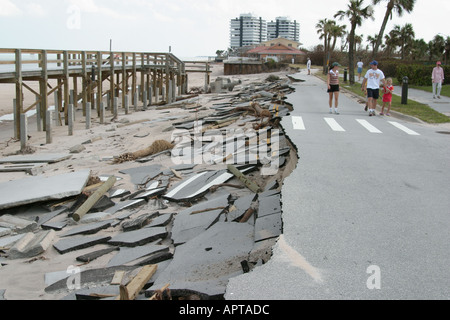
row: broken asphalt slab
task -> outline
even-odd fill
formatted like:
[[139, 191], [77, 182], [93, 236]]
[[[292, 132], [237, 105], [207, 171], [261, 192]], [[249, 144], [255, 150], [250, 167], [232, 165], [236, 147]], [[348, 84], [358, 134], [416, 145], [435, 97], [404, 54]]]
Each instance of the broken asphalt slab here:
[[95, 236], [91, 237], [83, 236], [78, 237], [66, 238], [59, 241], [53, 245], [56, 250], [61, 254], [63, 254], [81, 249], [90, 247], [99, 244], [107, 243], [106, 242], [112, 238], [108, 236]]
[[246, 223], [222, 222], [218, 222], [210, 228], [184, 244], [176, 247], [174, 257], [170, 264], [155, 281], [154, 285], [147, 290], [149, 296], [151, 291], [158, 290], [169, 282], [171, 290], [191, 290], [204, 293], [210, 296], [216, 297], [224, 294], [229, 277], [242, 273], [240, 262], [247, 259], [249, 253], [252, 249], [254, 245], [254, 227]]
[[90, 170], [84, 170], [80, 171], [47, 177], [42, 177], [40, 176], [27, 178], [0, 183], [0, 193], [2, 196], [0, 199], [0, 210], [27, 204], [43, 201], [61, 199], [80, 194], [87, 183], [90, 175]]
[[116, 246], [120, 246], [131, 247], [141, 246], [150, 242], [155, 241], [159, 239], [164, 239], [169, 235], [165, 227], [155, 227], [153, 228], [146, 228], [138, 230], [125, 232], [119, 234], [111, 238], [108, 242], [108, 244]]

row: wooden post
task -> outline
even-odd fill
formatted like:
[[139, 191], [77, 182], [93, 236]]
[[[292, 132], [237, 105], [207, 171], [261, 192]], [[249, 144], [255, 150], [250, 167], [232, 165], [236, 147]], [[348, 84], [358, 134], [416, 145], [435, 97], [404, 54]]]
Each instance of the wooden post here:
[[[52, 142], [52, 112], [51, 110], [47, 110], [46, 113], [45, 121], [46, 133], [46, 142], [47, 144], [51, 144]], [[56, 113], [56, 110], [55, 111]]]
[[145, 89], [145, 72], [146, 74], [145, 67], [145, 54], [143, 53], [141, 53], [141, 83], [140, 98], [139, 96], [140, 101], [143, 101], [143, 93]]
[[101, 52], [97, 52], [97, 100], [97, 105], [100, 116], [101, 108], [101, 106], [103, 98], [103, 90], [102, 85], [103, 81], [102, 76], [102, 67], [103, 61]]
[[15, 134], [16, 137], [20, 137], [20, 116], [23, 112], [23, 89], [22, 85], [23, 81], [22, 76], [22, 59], [21, 50], [17, 49], [15, 53], [15, 71], [16, 93], [16, 107], [14, 117], [16, 121]]
[[41, 107], [40, 99], [39, 95], [36, 95], [35, 100], [36, 98], [36, 117], [37, 127], [37, 131], [40, 132], [42, 131], [42, 127], [41, 110], [40, 111]]
[[86, 129], [90, 129], [91, 127], [91, 107], [90, 103], [86, 103], [86, 110], [85, 108], [86, 114], [85, 114], [86, 116]]
[[114, 53], [112, 52], [110, 52], [110, 88], [109, 101], [110, 109], [111, 113], [114, 113], [113, 107], [115, 94], [115, 83], [114, 76], [115, 78], [114, 69], [114, 63], [115, 65], [114, 57]]
[[[41, 113], [45, 129], [46, 130], [47, 130], [47, 126], [48, 120], [47, 122], [48, 100], [48, 89], [47, 84], [48, 80], [47, 61], [47, 51], [43, 50], [41, 54], [41, 58], [42, 72], [40, 81], [40, 85], [41, 107]], [[46, 143], [50, 143], [52, 142], [48, 142]], [[56, 105], [55, 108], [56, 110]], [[47, 141], [49, 140], [48, 138]]]
[[27, 121], [27, 115], [23, 113], [20, 116], [20, 135], [21, 147], [21, 151], [23, 151], [26, 149], [27, 145], [28, 136], [27, 131], [28, 122]]
[[171, 102], [170, 83], [171, 82], [170, 75], [170, 69], [169, 56], [167, 53], [165, 56], [165, 77], [166, 75], [165, 88], [166, 92], [165, 93], [166, 99], [166, 103], [170, 104], [172, 101]]
[[65, 125], [68, 125], [69, 121], [68, 119], [70, 99], [69, 77], [69, 63], [68, 51], [64, 51], [63, 53], [64, 57], [64, 113]]
[[88, 198], [75, 212], [72, 216], [73, 219], [78, 222], [95, 204], [108, 190], [112, 188], [116, 181], [116, 177], [114, 176], [110, 176], [107, 181]]
[[88, 97], [87, 88], [89, 84], [87, 80], [88, 74], [87, 75], [86, 58], [86, 53], [84, 50], [81, 54], [82, 66], [82, 100], [83, 116], [87, 116], [87, 109]]
[[68, 135], [71, 136], [73, 135], [74, 117], [74, 108], [73, 104], [69, 104], [67, 112], [68, 118]]
[[127, 64], [126, 57], [126, 53], [124, 52], [122, 52], [122, 78], [123, 76], [122, 83], [122, 108], [126, 107], [125, 106], [125, 98], [127, 94], [128, 86], [128, 78], [126, 68], [126, 62]]
[[260, 192], [261, 190], [261, 188], [254, 182], [249, 179], [243, 174], [237, 168], [230, 164], [230, 165], [227, 166], [228, 170], [234, 175], [242, 182], [252, 191], [256, 193]]
[[135, 97], [137, 82], [137, 60], [136, 53], [133, 53], [132, 57], [133, 61], [132, 81], [132, 90], [131, 94], [132, 98], [131, 104], [134, 105], [136, 104], [136, 101], [134, 101]]

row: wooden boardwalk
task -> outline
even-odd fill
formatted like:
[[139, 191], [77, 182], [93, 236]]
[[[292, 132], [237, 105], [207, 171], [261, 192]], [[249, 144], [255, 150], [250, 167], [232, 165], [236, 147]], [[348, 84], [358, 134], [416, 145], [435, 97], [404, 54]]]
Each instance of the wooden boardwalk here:
[[[15, 83], [15, 98], [13, 105], [15, 135], [16, 139], [26, 140], [25, 130], [26, 122], [25, 113], [34, 109], [37, 115], [38, 127], [45, 131], [49, 130], [48, 125], [52, 116], [49, 112], [48, 96], [55, 93], [55, 107], [57, 119], [63, 124], [70, 125], [70, 111], [81, 104], [84, 116], [90, 117], [90, 109], [95, 110], [98, 117], [103, 117], [105, 108], [113, 113], [117, 113], [121, 98], [121, 106], [127, 114], [132, 106], [135, 110], [145, 110], [149, 105], [171, 103], [175, 101], [176, 97], [187, 93], [188, 73], [195, 72], [205, 72], [205, 87], [209, 84], [211, 71], [207, 62], [183, 62], [171, 53], [122, 52], [44, 50], [40, 49], [0, 49], [0, 83]], [[36, 96], [36, 100], [29, 105], [25, 105], [23, 90], [28, 90]], [[39, 91], [34, 90], [28, 82], [39, 82]], [[49, 84], [49, 79], [58, 84], [53, 87]], [[47, 143], [51, 143], [51, 139], [47, 139]]]

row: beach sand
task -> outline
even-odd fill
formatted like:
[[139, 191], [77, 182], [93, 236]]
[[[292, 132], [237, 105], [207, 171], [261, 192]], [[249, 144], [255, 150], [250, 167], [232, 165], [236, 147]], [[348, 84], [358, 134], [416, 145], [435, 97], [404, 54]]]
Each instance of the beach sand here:
[[[156, 140], [171, 140], [172, 131], [164, 132], [171, 125], [171, 121], [158, 122], [151, 125], [140, 123], [144, 119], [153, 120], [169, 116], [181, 117], [173, 122], [195, 118], [197, 114], [178, 108], [158, 110], [151, 106], [147, 111], [133, 111], [126, 116], [123, 111], [116, 120], [111, 121], [113, 117], [110, 113], [106, 118], [106, 124], [101, 125], [97, 117], [92, 116], [92, 129], [85, 129], [85, 122], [78, 110], [73, 137], [68, 135], [68, 128], [64, 126], [57, 126], [53, 128], [53, 143], [46, 144], [45, 132], [37, 132], [33, 125], [33, 120], [29, 120], [30, 127], [28, 145], [38, 153], [68, 153], [69, 149], [90, 139], [95, 141], [84, 145], [86, 149], [80, 153], [72, 154], [72, 158], [57, 163], [45, 165], [37, 174], [41, 176], [52, 176], [85, 169], [91, 170], [92, 174], [99, 176], [116, 175], [120, 170], [139, 166], [135, 161], [113, 164], [106, 160], [124, 153], [137, 151], [149, 146]], [[60, 299], [67, 295], [67, 292], [59, 292], [45, 293], [45, 273], [66, 271], [70, 266], [76, 266], [81, 264], [74, 258], [93, 251], [92, 247], [64, 254], [59, 254], [54, 247], [50, 246], [47, 251], [36, 259], [24, 259], [8, 260], [6, 265], [0, 267], [0, 290], [6, 289], [5, 298], [12, 300], [51, 300]], [[4, 157], [17, 153], [20, 149], [20, 142], [13, 139], [12, 123], [7, 121], [0, 123], [0, 156]], [[7, 93], [2, 89], [0, 99], [0, 114], [10, 114], [12, 110], [11, 104], [14, 97], [14, 88], [12, 86]], [[232, 80], [242, 80], [242, 86], [256, 82], [263, 82], [269, 74], [256, 74], [252, 75], [226, 76]], [[104, 267], [115, 253], [111, 253], [80, 267], [84, 270]], [[19, 172], [0, 172], [0, 183], [28, 177], [27, 173]], [[217, 103], [222, 100], [211, 101], [211, 97], [218, 94], [203, 94], [195, 99], [196, 103], [208, 109], [213, 103]], [[204, 74], [191, 74], [189, 78], [189, 87], [204, 87]], [[120, 176], [124, 178], [117, 182], [114, 187], [133, 191], [137, 187], [124, 175]], [[212, 64], [211, 82], [223, 74], [223, 64]], [[174, 164], [167, 163], [167, 157], [160, 156], [154, 159], [150, 164], [162, 164], [167, 167]], [[97, 234], [114, 234], [120, 231], [121, 226], [103, 231]], [[212, 110], [203, 110], [196, 113], [200, 116], [212, 113]], [[53, 244], [57, 241], [60, 235], [68, 230], [57, 231]], [[288, 71], [273, 73], [284, 79]], [[101, 244], [97, 249], [102, 249]]]

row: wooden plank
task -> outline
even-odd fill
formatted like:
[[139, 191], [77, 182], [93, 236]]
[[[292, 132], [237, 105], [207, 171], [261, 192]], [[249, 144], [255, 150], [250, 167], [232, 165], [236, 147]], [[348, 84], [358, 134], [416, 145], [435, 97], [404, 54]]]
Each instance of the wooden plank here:
[[108, 190], [112, 188], [116, 181], [117, 180], [115, 176], [110, 176], [107, 181], [86, 200], [87, 201], [83, 203], [83, 205], [78, 208], [72, 216], [74, 220], [78, 222], [95, 204]]
[[120, 285], [120, 296], [115, 299], [124, 300], [134, 300], [142, 289], [156, 272], [157, 270], [157, 265], [145, 265], [139, 272], [130, 282], [128, 285]]
[[111, 285], [119, 285], [121, 284], [125, 274], [125, 271], [121, 271], [120, 270], [116, 271], [113, 278], [111, 282]]

